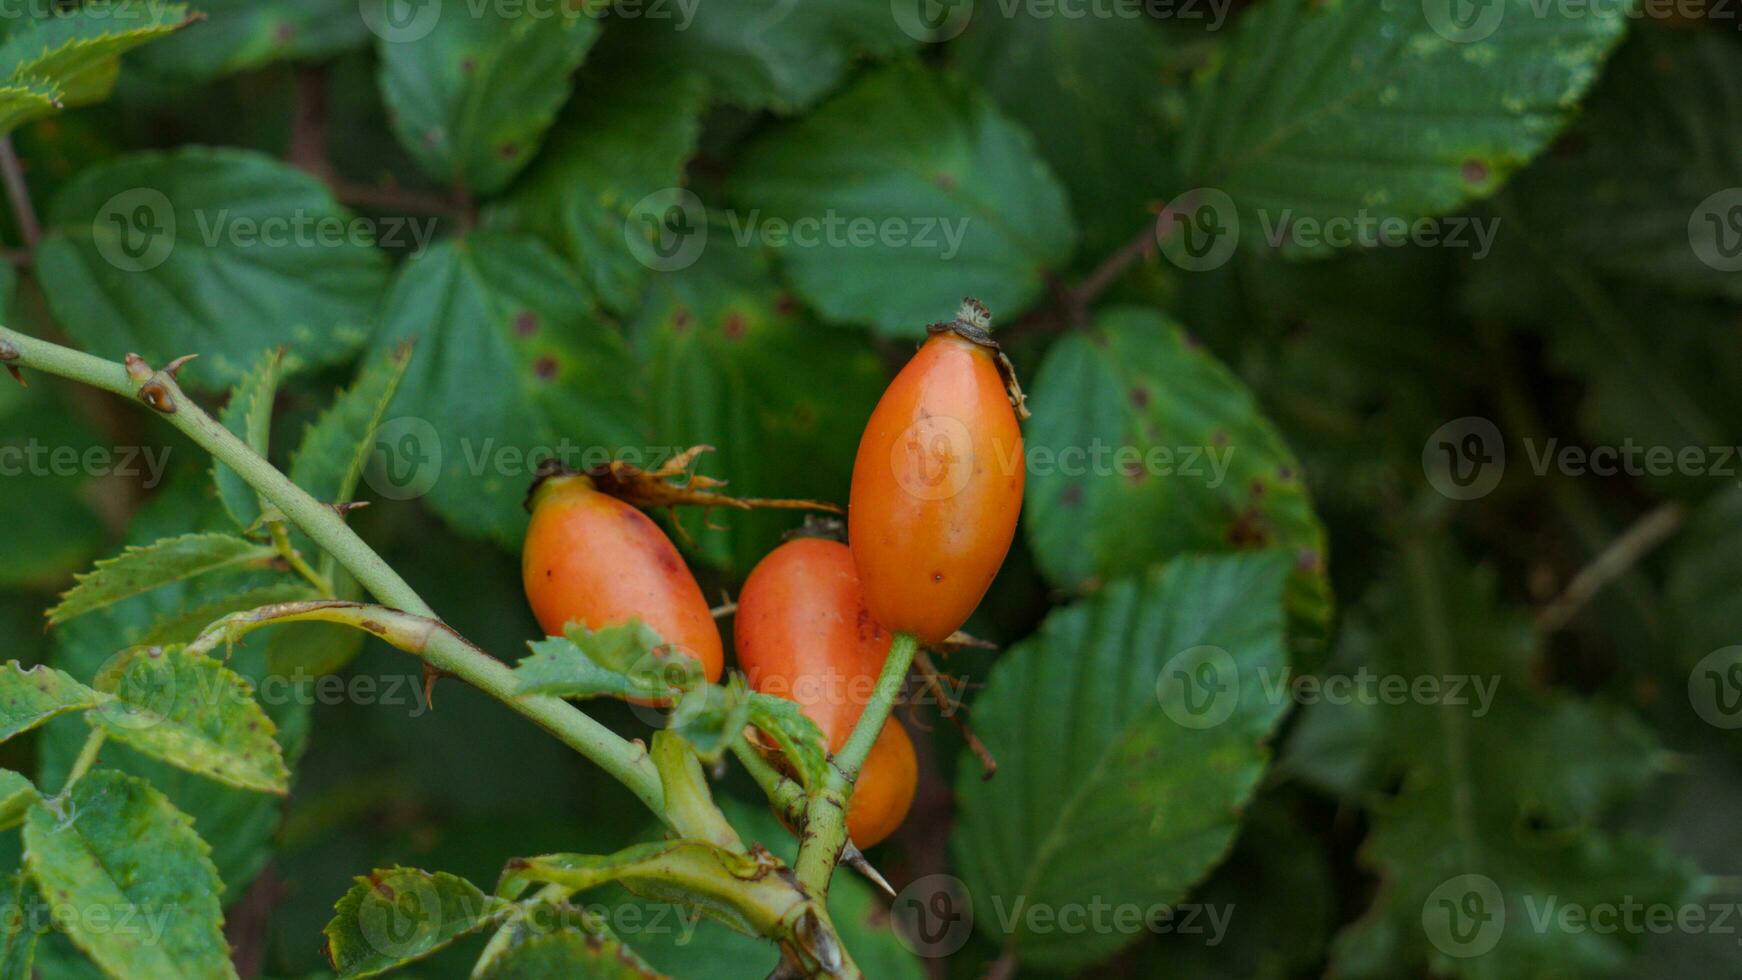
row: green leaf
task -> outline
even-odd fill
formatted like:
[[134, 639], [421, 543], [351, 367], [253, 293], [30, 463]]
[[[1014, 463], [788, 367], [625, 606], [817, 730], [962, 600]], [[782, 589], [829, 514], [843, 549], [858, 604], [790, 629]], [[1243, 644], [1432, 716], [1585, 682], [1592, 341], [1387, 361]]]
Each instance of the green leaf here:
[[289, 474], [294, 482], [318, 500], [334, 505], [351, 501], [375, 445], [375, 434], [392, 403], [411, 357], [410, 349], [399, 349], [363, 367], [351, 387], [340, 393], [332, 405], [304, 433], [299, 449], [293, 454]]
[[734, 673], [722, 684], [701, 684], [679, 697], [664, 725], [691, 744], [702, 761], [709, 764], [717, 763], [729, 747], [741, 737], [750, 717], [750, 695], [742, 674]]
[[516, 666], [520, 695], [540, 694], [577, 698], [608, 697], [663, 701], [704, 685], [700, 665], [695, 659], [672, 649], [659, 635], [637, 617], [626, 623], [593, 630], [582, 624], [569, 624], [566, 635], [528, 643], [532, 653]]
[[1076, 236], [1064, 192], [1037, 154], [1031, 136], [1000, 114], [986, 97], [954, 77], [904, 63], [872, 72], [801, 120], [774, 130], [747, 148], [731, 192], [736, 209], [722, 232], [776, 246], [793, 284], [830, 320], [869, 324], [888, 336], [921, 337], [924, 325], [956, 309], [965, 294], [983, 300], [1006, 323], [1044, 290], [1048, 270], [1067, 261]]
[[205, 16], [180, 33], [143, 49], [134, 60], [154, 74], [191, 81], [204, 81], [288, 59], [318, 59], [361, 46], [371, 37], [357, 4], [349, 0], [199, 0], [198, 9]]
[[[1691, 871], [1662, 842], [1602, 829], [1602, 819], [1617, 803], [1643, 791], [1654, 776], [1655, 741], [1626, 713], [1569, 696], [1549, 696], [1535, 688], [1529, 623], [1497, 603], [1493, 575], [1467, 566], [1441, 547], [1406, 538], [1397, 562], [1384, 568], [1356, 617], [1362, 645], [1340, 652], [1337, 664], [1383, 677], [1402, 676], [1418, 691], [1423, 677], [1440, 684], [1445, 696], [1316, 702], [1306, 718], [1359, 711], [1369, 716], [1371, 770], [1378, 785], [1401, 785], [1394, 798], [1377, 800], [1361, 860], [1384, 881], [1371, 909], [1337, 938], [1331, 970], [1342, 977], [1392, 977], [1419, 971], [1458, 977], [1586, 976], [1615, 970], [1644, 934], [1534, 928], [1530, 918], [1555, 905], [1591, 907], [1626, 902], [1675, 905], [1692, 897]], [[1463, 920], [1449, 920], [1448, 908], [1464, 912]], [[1448, 685], [1462, 678], [1461, 698]]]
[[147, 782], [101, 768], [88, 773], [53, 810], [47, 802], [31, 808], [24, 825], [24, 867], [45, 895], [80, 908], [82, 914], [58, 919], [56, 925], [109, 975], [124, 977], [234, 978], [217, 897], [222, 887], [209, 858], [209, 848], [192, 829], [190, 820]]
[[1289, 586], [1289, 608], [1305, 640], [1325, 632], [1330, 614], [1330, 594], [1325, 572], [1326, 535], [1313, 510], [1299, 465], [1243, 384], [1181, 329], [1156, 313], [1134, 307], [1105, 311], [1092, 329], [1068, 334], [1051, 349], [1031, 384], [1030, 406], [1034, 414], [1024, 431], [1030, 474], [1025, 501], [1027, 537], [1042, 571], [1059, 586], [1082, 591], [1186, 552], [1282, 547], [1295, 554], [1297, 567]]
[[30, 900], [35, 895], [24, 875], [8, 875], [4, 883], [3, 904], [0, 908], [0, 928], [5, 929], [0, 941], [0, 978], [7, 980], [30, 980], [33, 976], [33, 959], [39, 933], [27, 918]]
[[91, 571], [77, 576], [77, 584], [62, 596], [60, 603], [46, 613], [50, 625], [56, 625], [128, 598], [177, 582], [222, 571], [237, 571], [259, 566], [275, 557], [274, 549], [228, 534], [198, 533], [163, 539], [145, 547], [129, 546], [117, 557], [99, 561]]
[[[219, 605], [264, 595], [259, 590], [299, 584], [289, 573], [275, 570], [190, 579], [120, 602], [53, 630], [53, 666], [90, 683], [117, 653], [139, 645], [162, 645], [187, 642], [210, 620], [196, 620], [199, 610], [215, 611]], [[241, 894], [273, 855], [273, 841], [285, 802], [276, 795], [240, 789], [170, 765], [112, 740], [103, 748], [102, 765], [146, 780], [166, 794], [177, 808], [195, 819], [195, 830], [208, 842], [228, 898]], [[198, 466], [185, 468], [133, 515], [128, 531], [130, 541], [149, 541], [159, 533], [232, 526]], [[296, 758], [306, 738], [312, 699], [307, 688], [272, 680], [266, 664], [271, 643], [249, 641], [230, 650], [227, 665], [250, 680], [260, 692], [258, 699], [275, 723], [286, 760]], [[50, 723], [37, 740], [37, 778], [49, 786], [64, 778], [90, 733], [83, 719], [63, 718]]]
[[[598, 25], [584, 7], [558, 4], [543, 8], [497, 5], [462, 10], [454, 3], [443, 17], [441, 4], [433, 6], [434, 24], [425, 31], [416, 16], [402, 32], [392, 28], [380, 33], [381, 87], [395, 134], [432, 177], [479, 194], [496, 193], [534, 156], [558, 109], [569, 96], [571, 76], [598, 35]], [[369, 6], [381, 7], [385, 0], [364, 0], [366, 18]]]
[[1036, 136], [1036, 148], [1067, 189], [1082, 232], [1082, 252], [1098, 261], [1155, 223], [1151, 203], [1166, 198], [1169, 176], [1162, 165], [1172, 154], [1168, 103], [1176, 100], [1181, 46], [1162, 24], [1147, 18], [1040, 16], [1034, 7], [1020, 7], [1014, 15], [976, 18], [953, 48], [955, 68], [980, 84], [1005, 112]]
[[[658, 275], [630, 333], [646, 367], [653, 442], [676, 448], [705, 444], [719, 448], [699, 461], [698, 469], [729, 480], [732, 492], [745, 496], [840, 499], [850, 480], [855, 441], [842, 435], [858, 430], [877, 403], [886, 375], [873, 349], [859, 336], [822, 330], [777, 286], [764, 253], [716, 241], [689, 268]], [[730, 569], [747, 571], [797, 523], [789, 511], [701, 513], [694, 510], [673, 516], [705, 560]]]
[[138, 648], [108, 664], [95, 682], [98, 689], [114, 695], [86, 717], [90, 723], [116, 741], [175, 766], [239, 788], [284, 795], [289, 791], [289, 774], [276, 738], [276, 726], [255, 701], [253, 689], [248, 681], [215, 659], [176, 648]]
[[410, 341], [416, 348], [395, 403], [395, 415], [376, 432], [377, 465], [365, 472], [371, 487], [382, 496], [399, 501], [427, 493], [434, 508], [461, 531], [518, 548], [527, 517], [522, 504], [540, 453], [577, 459], [614, 447], [639, 444], [633, 361], [622, 338], [602, 322], [586, 294], [577, 290], [574, 271], [536, 240], [495, 232], [482, 232], [434, 247], [404, 264], [388, 300], [375, 350], [385, 352]]
[[[225, 427], [240, 438], [257, 454], [264, 458], [268, 455], [273, 409], [278, 390], [283, 358], [282, 350], [268, 350], [232, 389], [219, 419]], [[259, 522], [264, 505], [257, 493], [230, 467], [214, 458], [211, 470], [219, 498], [239, 527], [245, 531], [251, 529]]]
[[[1060, 970], [1086, 966], [1137, 938], [1142, 922], [1085, 933], [1032, 927], [1029, 911], [1086, 908], [1091, 901], [1143, 909], [1175, 903], [1225, 855], [1266, 762], [1265, 742], [1288, 706], [1270, 690], [1288, 676], [1281, 600], [1291, 561], [1285, 552], [1212, 558], [1181, 558], [1145, 574], [1108, 583], [1093, 598], [1050, 614], [1036, 635], [1000, 656], [974, 706], [974, 726], [1001, 767], [997, 779], [982, 780], [972, 759], [959, 764], [956, 786], [960, 817], [952, 841], [982, 927], [1026, 963]], [[1046, 705], [1043, 723], [1035, 706]]]
[[239, 380], [265, 347], [284, 346], [303, 363], [321, 367], [349, 360], [366, 337], [387, 275], [386, 257], [360, 236], [354, 219], [316, 178], [269, 157], [247, 151], [197, 148], [130, 154], [88, 169], [58, 193], [48, 213], [47, 232], [37, 258], [39, 277], [56, 320], [84, 346], [102, 351], [135, 351], [157, 366], [185, 353], [200, 353], [198, 364], [183, 375], [185, 385], [222, 386]]
[[603, 936], [572, 927], [564, 927], [553, 931], [524, 938], [496, 959], [478, 976], [483, 980], [663, 980], [664, 975], [654, 972], [629, 948], [613, 937]]
[[827, 774], [828, 752], [821, 730], [802, 710], [796, 702], [754, 691], [750, 696], [748, 722], [771, 739], [789, 761], [800, 782], [807, 790], [820, 787]]
[[101, 7], [75, 7], [28, 20], [0, 45], [0, 72], [13, 85], [45, 86], [55, 91], [54, 108], [82, 105], [106, 99], [114, 85], [119, 66], [118, 57], [124, 52], [176, 30], [190, 21], [185, 5], [132, 0], [123, 0]]
[[1238, 20], [1229, 43], [1200, 79], [1184, 122], [1180, 145], [1181, 187], [1213, 187], [1231, 196], [1238, 213], [1242, 240], [1302, 252], [1327, 251], [1326, 243], [1296, 241], [1290, 233], [1338, 219], [1416, 219], [1444, 213], [1492, 193], [1557, 134], [1625, 30], [1626, 12], [1619, 4], [1599, 10], [1552, 5], [1541, 9], [1531, 0], [1503, 0], [1481, 6], [1471, 28], [1461, 30], [1452, 3], [1280, 2], [1263, 2]]
[[51, 114], [60, 108], [62, 95], [58, 88], [47, 83], [28, 80], [0, 85], [0, 133], [8, 133], [27, 122]]
[[875, 0], [818, 0], [796, 3], [785, 0], [715, 0], [709, 3], [673, 4], [665, 17], [647, 16], [634, 26], [645, 57], [652, 59], [665, 71], [696, 70], [706, 73], [721, 97], [744, 108], [791, 111], [804, 108], [843, 80], [857, 54], [892, 55], [912, 48], [917, 38], [903, 33], [888, 4]]
[[28, 731], [59, 715], [96, 706], [105, 700], [104, 695], [85, 686], [64, 672], [45, 665], [24, 668], [15, 660], [0, 666], [0, 741]]
[[683, 184], [684, 164], [695, 152], [707, 90], [697, 74], [647, 59], [613, 58], [602, 64], [596, 54], [582, 71], [577, 83], [586, 96], [571, 101], [551, 132], [542, 151], [502, 203], [486, 212], [486, 224], [534, 234], [568, 260], [603, 307], [619, 315], [633, 314], [649, 271], [625, 239], [650, 195]]
[[[41, 795], [31, 781], [23, 775], [8, 769], [0, 769], [0, 829], [9, 829], [21, 823], [25, 813], [30, 806], [41, 799]], [[11, 976], [0, 969], [0, 977]], [[5, 958], [0, 955], [0, 963]]]
[[1621, 49], [1589, 99], [1588, 112], [1565, 142], [1521, 174], [1507, 197], [1516, 200], [1522, 218], [1555, 258], [1587, 265], [1603, 272], [1688, 294], [1742, 298], [1742, 261], [1725, 254], [1742, 234], [1742, 146], [1713, 136], [1742, 127], [1742, 53], [1718, 34], [1639, 29]]
[[324, 929], [327, 956], [337, 974], [345, 978], [373, 976], [428, 956], [458, 939], [501, 921], [514, 909], [510, 903], [486, 894], [466, 880], [444, 872], [428, 872], [412, 868], [396, 867], [376, 870], [369, 875], [355, 877], [356, 884], [335, 904], [335, 915]]

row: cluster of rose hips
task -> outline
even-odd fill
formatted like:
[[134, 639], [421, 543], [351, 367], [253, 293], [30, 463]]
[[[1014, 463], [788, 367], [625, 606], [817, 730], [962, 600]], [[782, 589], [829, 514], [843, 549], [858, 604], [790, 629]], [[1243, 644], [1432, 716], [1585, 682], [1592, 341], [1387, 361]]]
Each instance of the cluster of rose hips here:
[[[855, 459], [848, 506], [848, 544], [819, 537], [794, 537], [767, 555], [752, 571], [740, 592], [734, 626], [736, 659], [753, 689], [795, 700], [822, 731], [831, 752], [839, 751], [853, 730], [898, 632], [935, 647], [959, 629], [977, 606], [1002, 564], [1014, 536], [1024, 488], [1020, 395], [1006, 361], [987, 333], [988, 313], [970, 299], [952, 323], [931, 325], [929, 338], [888, 387], [866, 424]], [[572, 622], [597, 629], [639, 618], [679, 651], [699, 661], [709, 682], [719, 681], [725, 665], [721, 636], [707, 601], [671, 541], [650, 518], [631, 505], [600, 491], [587, 475], [548, 478], [535, 492], [523, 556], [523, 585], [541, 628], [557, 636]], [[907, 815], [918, 783], [914, 745], [898, 721], [889, 720], [867, 756], [849, 803], [848, 828], [854, 844], [867, 849], [892, 833]]]

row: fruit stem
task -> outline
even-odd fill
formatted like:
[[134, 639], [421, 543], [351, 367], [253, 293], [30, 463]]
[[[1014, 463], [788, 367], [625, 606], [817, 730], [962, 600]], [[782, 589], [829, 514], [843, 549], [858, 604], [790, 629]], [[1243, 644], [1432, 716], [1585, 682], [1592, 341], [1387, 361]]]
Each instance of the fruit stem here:
[[873, 745], [880, 734], [904, 683], [918, 647], [918, 641], [911, 633], [897, 633], [872, 694], [847, 741], [834, 756], [823, 786], [809, 799], [801, 846], [795, 869], [801, 881], [818, 896], [826, 896], [830, 880], [847, 841], [846, 815], [853, 783]]
[[[142, 402], [226, 465], [346, 569], [383, 604], [409, 615], [439, 622], [433, 610], [405, 580], [356, 534], [337, 511], [312, 497], [189, 398], [167, 370], [150, 372], [134, 354], [128, 360], [143, 369], [136, 379], [125, 365], [0, 327], [0, 344], [19, 353], [8, 365], [41, 371]], [[553, 697], [518, 697], [518, 681], [509, 667], [445, 628], [432, 631], [426, 661], [468, 682], [539, 725], [619, 779], [655, 813], [665, 820], [663, 792], [658, 774], [647, 754], [569, 703]]]

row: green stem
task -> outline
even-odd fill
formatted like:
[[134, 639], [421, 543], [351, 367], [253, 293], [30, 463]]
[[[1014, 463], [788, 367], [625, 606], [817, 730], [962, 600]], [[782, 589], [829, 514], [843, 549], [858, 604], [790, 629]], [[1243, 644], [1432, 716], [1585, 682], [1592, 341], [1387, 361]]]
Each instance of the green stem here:
[[736, 739], [732, 745], [732, 751], [778, 811], [796, 826], [801, 825], [804, 818], [805, 795], [801, 785], [783, 775], [744, 739]]
[[872, 746], [880, 734], [904, 682], [917, 649], [917, 639], [911, 634], [897, 633], [874, 690], [846, 743], [834, 756], [824, 787], [812, 796], [807, 807], [803, 839], [795, 868], [800, 881], [816, 895], [826, 896], [832, 873], [847, 842], [846, 814], [852, 786]]
[[61, 796], [71, 790], [76, 783], [95, 763], [106, 738], [106, 733], [101, 729], [93, 729], [89, 734], [79, 754], [76, 758], [61, 789]]
[[231, 469], [353, 575], [360, 584], [394, 612], [429, 621], [424, 657], [430, 665], [469, 682], [528, 718], [610, 772], [664, 819], [664, 801], [658, 776], [643, 748], [628, 742], [569, 703], [551, 696], [517, 696], [518, 681], [509, 667], [470, 644], [440, 622], [422, 597], [346, 524], [334, 509], [312, 497], [203, 410], [180, 389], [171, 371], [152, 371], [130, 357], [126, 366], [0, 327], [0, 362], [58, 376], [141, 401]]

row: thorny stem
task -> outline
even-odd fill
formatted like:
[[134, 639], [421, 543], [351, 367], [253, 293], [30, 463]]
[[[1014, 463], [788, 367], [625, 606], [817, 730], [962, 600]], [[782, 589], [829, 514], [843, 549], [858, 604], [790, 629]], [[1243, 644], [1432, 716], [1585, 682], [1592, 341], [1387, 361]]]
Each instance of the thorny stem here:
[[0, 178], [4, 183], [7, 196], [27, 252], [33, 252], [41, 239], [41, 228], [28, 192], [21, 162], [9, 136], [2, 136], [0, 140]]
[[141, 401], [231, 469], [351, 573], [362, 586], [391, 609], [381, 611], [428, 622], [422, 655], [431, 666], [467, 681], [528, 718], [611, 773], [663, 818], [664, 806], [659, 777], [643, 749], [628, 742], [569, 703], [550, 696], [518, 696], [518, 682], [508, 666], [469, 643], [439, 621], [433, 610], [407, 582], [355, 533], [336, 511], [309, 495], [185, 395], [169, 371], [155, 371], [137, 381], [126, 366], [0, 327], [0, 351], [10, 365], [35, 369]]
[[873, 692], [847, 741], [834, 756], [823, 787], [808, 802], [801, 846], [795, 868], [801, 882], [817, 896], [826, 896], [832, 873], [847, 842], [846, 813], [852, 786], [872, 746], [880, 734], [906, 678], [917, 648], [917, 640], [911, 633], [897, 633]]

